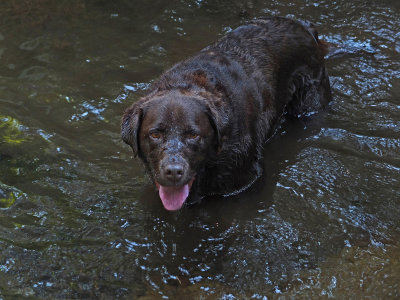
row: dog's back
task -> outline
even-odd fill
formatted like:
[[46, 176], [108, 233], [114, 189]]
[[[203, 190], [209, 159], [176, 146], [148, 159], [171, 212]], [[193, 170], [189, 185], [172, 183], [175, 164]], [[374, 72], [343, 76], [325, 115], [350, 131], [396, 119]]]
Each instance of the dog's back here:
[[[299, 89], [305, 95], [308, 81], [322, 81], [322, 78], [327, 78], [324, 65], [324, 56], [327, 52], [327, 46], [323, 41], [319, 40], [318, 35], [312, 24], [279, 17], [268, 17], [251, 21], [228, 34], [215, 44], [208, 47], [202, 51], [217, 51], [240, 62], [248, 77], [253, 80], [260, 95], [252, 91], [254, 97], [261, 96], [260, 106], [265, 110], [273, 108], [279, 116], [285, 106], [293, 100], [302, 101], [299, 97]], [[311, 103], [307, 103], [307, 108], [301, 108], [297, 106], [298, 111], [293, 110], [289, 113], [300, 114], [307, 110], [319, 108], [330, 100], [330, 93], [329, 82], [323, 82], [320, 93], [325, 96], [322, 100], [316, 94], [317, 102], [310, 108]], [[302, 75], [305, 82], [301, 87], [297, 81]], [[247, 81], [245, 85], [249, 87]]]

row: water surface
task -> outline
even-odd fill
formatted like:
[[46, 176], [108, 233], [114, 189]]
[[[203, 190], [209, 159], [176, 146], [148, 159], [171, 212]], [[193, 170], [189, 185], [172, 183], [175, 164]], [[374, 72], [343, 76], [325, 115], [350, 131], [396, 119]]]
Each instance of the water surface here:
[[[0, 2], [0, 298], [172, 298], [233, 299], [349, 297], [396, 298], [400, 295], [400, 81], [400, 7], [396, 0], [374, 1], [206, 1], [82, 1], [22, 1]], [[164, 210], [139, 161], [133, 159], [130, 149], [120, 140], [119, 123], [123, 110], [145, 93], [150, 82], [175, 63], [189, 56], [249, 19], [264, 15], [277, 15], [309, 20], [315, 24], [324, 39], [340, 46], [339, 50], [329, 55], [327, 63], [334, 95], [327, 111], [307, 120], [287, 120], [265, 149], [265, 174], [249, 191], [234, 197], [211, 199], [173, 214]]]

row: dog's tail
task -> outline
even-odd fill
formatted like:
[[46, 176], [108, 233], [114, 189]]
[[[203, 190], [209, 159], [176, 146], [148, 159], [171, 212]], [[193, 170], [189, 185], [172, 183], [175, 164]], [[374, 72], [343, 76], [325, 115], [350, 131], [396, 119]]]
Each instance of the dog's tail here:
[[306, 21], [298, 20], [309, 32], [313, 37], [324, 55], [326, 59], [343, 59], [351, 57], [373, 57], [377, 53], [372, 49], [366, 50], [360, 47], [354, 46], [347, 44], [337, 44], [325, 41], [319, 38], [317, 30], [314, 27], [312, 23]]
[[318, 45], [320, 49], [323, 53], [324, 55], [328, 55], [330, 53], [334, 51], [338, 48], [338, 46], [332, 43], [330, 43], [319, 38], [318, 32], [317, 31], [312, 23], [307, 21], [302, 20], [298, 20], [308, 31], [311, 34]]
[[337, 45], [318, 38], [318, 40], [317, 41], [320, 48], [323, 52], [325, 56], [330, 54], [334, 52], [338, 47]]

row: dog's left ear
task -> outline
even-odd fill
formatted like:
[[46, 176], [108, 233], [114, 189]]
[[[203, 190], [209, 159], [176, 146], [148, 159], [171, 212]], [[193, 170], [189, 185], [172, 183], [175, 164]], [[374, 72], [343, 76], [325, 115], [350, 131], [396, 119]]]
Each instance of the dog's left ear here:
[[123, 141], [132, 147], [135, 158], [140, 152], [139, 137], [139, 132], [143, 117], [143, 111], [141, 107], [142, 101], [138, 101], [128, 108], [123, 115], [121, 122], [121, 134]]

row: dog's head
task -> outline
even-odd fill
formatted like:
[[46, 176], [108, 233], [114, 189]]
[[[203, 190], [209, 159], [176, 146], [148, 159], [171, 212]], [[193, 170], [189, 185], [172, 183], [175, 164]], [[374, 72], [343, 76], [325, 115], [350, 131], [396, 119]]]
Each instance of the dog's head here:
[[168, 210], [177, 210], [181, 208], [187, 197], [198, 172], [205, 164], [216, 153], [218, 144], [218, 132], [215, 120], [205, 100], [197, 96], [185, 95], [177, 91], [172, 91], [164, 94], [140, 100], [131, 106], [123, 115], [121, 128], [123, 140], [132, 147], [134, 154], [138, 156], [143, 160], [159, 191], [160, 197], [164, 206]]

